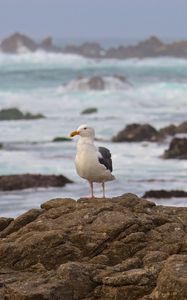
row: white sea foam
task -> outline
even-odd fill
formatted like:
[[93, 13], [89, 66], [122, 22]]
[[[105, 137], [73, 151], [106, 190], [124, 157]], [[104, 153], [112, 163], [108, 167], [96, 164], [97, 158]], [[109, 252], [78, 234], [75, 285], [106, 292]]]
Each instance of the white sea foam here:
[[32, 68], [39, 66], [43, 68], [48, 68], [52, 67], [61, 68], [61, 67], [73, 69], [88, 68], [109, 68], [113, 67], [124, 68], [143, 68], [141, 67], [150, 68], [178, 68], [187, 67], [187, 59], [167, 57], [155, 58], [146, 58], [140, 59], [136, 58], [120, 60], [114, 59], [90, 59], [77, 55], [58, 53], [48, 53], [43, 51], [29, 52], [21, 47], [18, 54], [10, 54], [0, 53], [0, 66], [13, 68], [17, 66], [24, 68], [24, 66]]

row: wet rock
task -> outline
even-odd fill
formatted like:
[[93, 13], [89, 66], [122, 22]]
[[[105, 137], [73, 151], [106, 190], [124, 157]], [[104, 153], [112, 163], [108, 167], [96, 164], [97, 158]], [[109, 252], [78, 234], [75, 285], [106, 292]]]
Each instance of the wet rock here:
[[11, 108], [7, 109], [2, 109], [0, 112], [0, 121], [11, 120], [27, 120], [38, 119], [45, 118], [45, 116], [41, 114], [38, 114], [34, 115], [30, 113], [22, 113], [19, 109], [15, 108]]
[[64, 89], [67, 91], [86, 90], [93, 90], [97, 91], [110, 90], [122, 90], [127, 89], [132, 87], [131, 83], [127, 81], [125, 77], [120, 75], [108, 76], [99, 76], [99, 75], [88, 78], [79, 75], [76, 79], [71, 81], [65, 85], [61, 87], [63, 91]]
[[159, 129], [160, 134], [165, 135], [172, 135], [184, 133], [187, 133], [187, 121], [186, 121], [182, 123], [177, 126], [173, 124], [170, 125], [160, 129], [160, 131]]
[[91, 90], [104, 90], [105, 88], [105, 83], [102, 77], [98, 76], [93, 76], [95, 77], [90, 78], [88, 82], [88, 85]]
[[98, 111], [98, 109], [93, 107], [89, 108], [88, 108], [82, 111], [81, 114], [88, 114], [97, 113]]
[[1, 285], [0, 294], [5, 299], [34, 299], [54, 299], [79, 300], [114, 299], [118, 300], [125, 299], [132, 300], [159, 299], [174, 300], [173, 295], [177, 295], [177, 299], [185, 299], [186, 287], [186, 266], [187, 248], [186, 244], [187, 232], [187, 208], [167, 207], [157, 206], [153, 203], [132, 194], [126, 194], [110, 199], [81, 199], [77, 201], [70, 199], [54, 199], [42, 204], [42, 208], [31, 210], [14, 220], [1, 232], [0, 245], [0, 281]]
[[169, 149], [165, 151], [162, 157], [166, 159], [170, 159], [174, 158], [181, 159], [187, 159], [187, 139], [185, 138], [173, 138], [169, 146]]
[[115, 136], [112, 139], [113, 142], [132, 142], [151, 141], [157, 141], [161, 138], [158, 132], [155, 128], [148, 124], [142, 124], [144, 125], [134, 123], [134, 124], [127, 125], [126, 127]]
[[30, 174], [24, 174], [20, 175], [6, 175], [0, 176], [0, 190], [3, 191], [21, 190], [24, 189], [31, 188], [46, 187], [44, 188], [51, 187], [63, 187], [65, 184], [73, 182], [69, 180], [69, 179], [62, 175], [50, 175]]
[[166, 199], [174, 197], [178, 198], [179, 197], [187, 197], [187, 192], [180, 190], [151, 190], [144, 193], [143, 198], [166, 198]]
[[168, 135], [175, 135], [176, 133], [177, 126], [176, 126], [172, 124], [170, 125], [160, 129], [159, 131], [161, 135], [165, 136]]
[[6, 53], [16, 53], [24, 51], [36, 51], [37, 49], [37, 43], [25, 35], [18, 33], [14, 33], [9, 37], [5, 39], [2, 41], [0, 46], [2, 51]]
[[61, 49], [60, 48], [53, 45], [53, 41], [52, 37], [47, 37], [37, 46], [40, 48], [45, 51], [50, 52], [61, 52]]
[[56, 137], [51, 141], [54, 142], [67, 142], [72, 141], [71, 138], [65, 137]]

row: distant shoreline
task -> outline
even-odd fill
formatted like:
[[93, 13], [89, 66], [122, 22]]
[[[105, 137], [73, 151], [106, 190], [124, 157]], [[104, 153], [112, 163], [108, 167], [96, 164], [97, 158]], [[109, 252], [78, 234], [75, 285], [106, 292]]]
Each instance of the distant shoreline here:
[[[57, 43], [54, 43], [52, 37], [47, 37], [40, 42], [38, 42], [23, 34], [17, 32], [8, 37], [4, 39], [0, 42], [0, 52], [4, 53], [13, 54], [17, 54], [29, 52], [35, 52], [39, 50], [54, 53], [74, 54], [89, 58], [100, 59], [104, 58], [117, 59], [140, 58], [145, 58], [166, 57], [170, 57], [187, 58], [187, 40], [180, 40], [172, 42], [164, 42], [156, 36], [152, 36], [142, 41], [138, 42], [132, 41], [129, 46], [126, 41], [121, 40], [121, 45], [117, 46], [113, 46], [109, 43], [108, 47], [103, 47], [102, 43], [86, 41], [82, 43], [69, 40], [69, 43], [67, 43], [67, 38], [63, 46], [57, 45]], [[63, 45], [63, 40], [61, 42]]]

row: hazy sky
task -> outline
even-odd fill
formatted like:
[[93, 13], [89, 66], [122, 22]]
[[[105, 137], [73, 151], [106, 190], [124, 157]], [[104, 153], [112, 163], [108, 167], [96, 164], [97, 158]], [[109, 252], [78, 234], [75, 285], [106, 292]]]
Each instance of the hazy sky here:
[[42, 37], [48, 35], [61, 38], [66, 37], [89, 37], [93, 38], [110, 37], [135, 38], [143, 38], [153, 34], [157, 35], [164, 38], [187, 38], [187, 0], [0, 0], [0, 37], [4, 37], [13, 32], [18, 31], [25, 33], [33, 37]]

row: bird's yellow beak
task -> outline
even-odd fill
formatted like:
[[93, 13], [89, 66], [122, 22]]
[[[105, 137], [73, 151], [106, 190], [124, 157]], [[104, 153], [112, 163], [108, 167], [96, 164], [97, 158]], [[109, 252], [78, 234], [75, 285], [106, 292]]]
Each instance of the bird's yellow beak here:
[[76, 131], [72, 131], [70, 134], [70, 137], [74, 137], [75, 135], [79, 135], [79, 131], [75, 130]]

